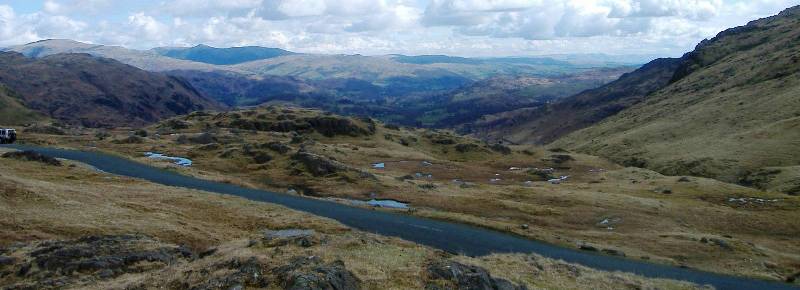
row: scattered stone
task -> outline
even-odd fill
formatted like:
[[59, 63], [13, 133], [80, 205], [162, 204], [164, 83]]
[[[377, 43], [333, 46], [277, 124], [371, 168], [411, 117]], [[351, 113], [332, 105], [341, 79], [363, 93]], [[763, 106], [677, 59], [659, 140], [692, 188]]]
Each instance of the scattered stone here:
[[778, 202], [781, 200], [779, 199], [766, 199], [758, 198], [744, 197], [738, 198], [732, 197], [728, 199], [729, 203], [745, 205], [748, 204], [764, 205], [766, 204]]
[[733, 249], [733, 247], [726, 241], [721, 239], [715, 238], [709, 238], [708, 240], [713, 243], [726, 250], [732, 251]]
[[430, 183], [425, 183], [427, 184], [421, 184], [417, 186], [421, 189], [428, 190], [433, 190], [437, 188], [438, 187], [434, 184]]
[[218, 251], [217, 248], [210, 248], [198, 254], [198, 258], [200, 258], [201, 259], [214, 254]]
[[284, 245], [292, 244], [303, 247], [310, 247], [318, 243], [318, 239], [316, 237], [316, 233], [314, 230], [300, 229], [284, 229], [286, 230], [265, 231], [263, 240], [264, 240], [266, 246], [271, 247], [286, 246]]
[[672, 192], [673, 191], [669, 188], [663, 187], [656, 187], [658, 188], [654, 189], [654, 192], [658, 193], [667, 194], [671, 194]]
[[613, 249], [602, 249], [602, 252], [608, 254], [608, 255], [625, 257], [626, 256], [624, 252], [619, 250]]
[[204, 145], [197, 147], [198, 150], [207, 151], [213, 151], [221, 149], [221, 146], [217, 143], [212, 143]]
[[521, 229], [525, 230], [529, 229], [529, 225], [527, 224], [522, 224], [521, 227]]

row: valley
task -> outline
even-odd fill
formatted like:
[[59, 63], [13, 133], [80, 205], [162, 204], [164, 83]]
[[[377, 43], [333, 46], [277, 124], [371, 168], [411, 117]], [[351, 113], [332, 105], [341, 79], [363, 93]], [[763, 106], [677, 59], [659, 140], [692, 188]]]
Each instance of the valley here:
[[[0, 289], [297, 289], [415, 289], [438, 290], [620, 289], [797, 289], [800, 285], [800, 46], [800, 6], [786, 8], [787, 2], [733, 3], [727, 0], [688, 4], [671, 1], [528, 3], [440, 1], [376, 4], [374, 18], [344, 5], [275, 2], [197, 3], [198, 12], [182, 12], [172, 1], [137, 3], [147, 9], [116, 19], [87, 8], [73, 10], [52, 0], [31, 14], [17, 2], [0, 6], [0, 159]], [[120, 12], [133, 4], [120, 2]]]
[[[108, 152], [199, 178], [349, 204], [353, 201], [392, 200], [406, 203], [411, 209], [399, 209], [407, 214], [473, 224], [577, 249], [586, 249], [635, 259], [724, 273], [779, 280], [793, 273], [793, 265], [798, 261], [795, 237], [800, 229], [791, 221], [798, 218], [799, 197], [766, 192], [704, 178], [664, 176], [649, 170], [622, 167], [598, 157], [532, 146], [507, 146], [485, 143], [448, 132], [387, 126], [373, 120], [340, 117], [313, 110], [287, 107], [267, 107], [259, 109], [210, 114], [196, 113], [168, 120], [139, 131], [119, 130], [106, 131], [80, 130], [61, 136], [28, 134], [25, 143]], [[189, 158], [193, 165], [186, 167], [148, 158], [145, 151]], [[549, 180], [567, 176], [555, 184]], [[785, 240], [769, 238], [784, 235]], [[753, 226], [742, 226], [745, 221]]]

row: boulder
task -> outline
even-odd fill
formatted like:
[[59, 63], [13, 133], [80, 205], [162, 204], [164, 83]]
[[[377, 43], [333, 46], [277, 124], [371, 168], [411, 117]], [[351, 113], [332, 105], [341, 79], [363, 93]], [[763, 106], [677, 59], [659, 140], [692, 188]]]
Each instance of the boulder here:
[[270, 230], [265, 232], [263, 240], [266, 246], [271, 247], [283, 246], [291, 244], [303, 247], [310, 247], [318, 243], [318, 239], [314, 230], [298, 229], [287, 229], [283, 230]]
[[429, 280], [426, 287], [428, 289], [451, 289], [474, 290], [498, 290], [503, 289], [515, 290], [528, 289], [524, 286], [517, 286], [506, 280], [494, 278], [483, 268], [475, 266], [466, 265], [453, 261], [437, 261], [428, 265], [426, 271]]
[[331, 160], [325, 157], [301, 150], [296, 153], [292, 156], [292, 159], [297, 161], [304, 165], [307, 170], [313, 175], [319, 177], [334, 174], [341, 171], [350, 170], [348, 166], [339, 162]]
[[[265, 288], [269, 286], [271, 282], [265, 269], [267, 267], [254, 257], [246, 259], [234, 259], [224, 263], [215, 265], [216, 270], [224, 270], [217, 273], [224, 273], [205, 278], [200, 284], [190, 288], [196, 290], [230, 289], [261, 288]], [[169, 288], [180, 288], [187, 289], [190, 287], [181, 287], [176, 285]], [[173, 284], [184, 284], [177, 281]]]
[[280, 142], [269, 142], [261, 145], [260, 147], [262, 148], [271, 150], [277, 152], [281, 154], [285, 154], [289, 152], [292, 148], [287, 145]]
[[281, 287], [288, 290], [355, 290], [360, 289], [360, 280], [354, 276], [351, 272], [346, 269], [344, 262], [339, 260], [326, 264], [318, 257], [313, 256], [311, 257], [294, 257], [289, 264], [273, 269], [272, 272], [276, 277]]

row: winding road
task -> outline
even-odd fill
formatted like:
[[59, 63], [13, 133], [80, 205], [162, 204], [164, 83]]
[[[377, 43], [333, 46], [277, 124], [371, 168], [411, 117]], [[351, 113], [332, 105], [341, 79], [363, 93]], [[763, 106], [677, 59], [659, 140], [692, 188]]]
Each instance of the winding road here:
[[353, 228], [382, 235], [393, 236], [450, 252], [474, 256], [479, 256], [494, 253], [535, 253], [543, 256], [602, 270], [627, 272], [649, 277], [674, 279], [712, 285], [718, 289], [800, 289], [790, 284], [731, 276], [604, 255], [567, 248], [532, 240], [509, 234], [463, 224], [429, 219], [402, 214], [349, 206], [327, 201], [246, 188], [194, 178], [143, 164], [123, 158], [101, 153], [23, 145], [0, 145], [0, 147], [12, 148], [20, 150], [33, 150], [50, 156], [82, 162], [109, 173], [138, 178], [165, 185], [181, 187], [237, 196], [257, 201], [279, 204], [290, 208], [333, 219]]

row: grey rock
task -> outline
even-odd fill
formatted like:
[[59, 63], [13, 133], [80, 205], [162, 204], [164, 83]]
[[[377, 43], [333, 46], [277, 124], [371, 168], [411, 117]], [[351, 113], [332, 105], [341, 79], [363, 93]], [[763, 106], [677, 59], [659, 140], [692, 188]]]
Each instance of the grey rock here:
[[[493, 278], [485, 269], [477, 266], [466, 265], [453, 261], [437, 261], [427, 266], [427, 275], [430, 280], [427, 284], [426, 289], [453, 289], [476, 290], [497, 290], [504, 289], [515, 290], [526, 289], [526, 286], [517, 286], [506, 280]], [[446, 287], [441, 287], [443, 284], [455, 287], [454, 288]]]
[[338, 260], [324, 265], [319, 257], [294, 257], [288, 265], [282, 266], [277, 268], [272, 271], [278, 279], [280, 284], [284, 289], [295, 290], [339, 290], [360, 289], [360, 280], [347, 270], [343, 262]]

